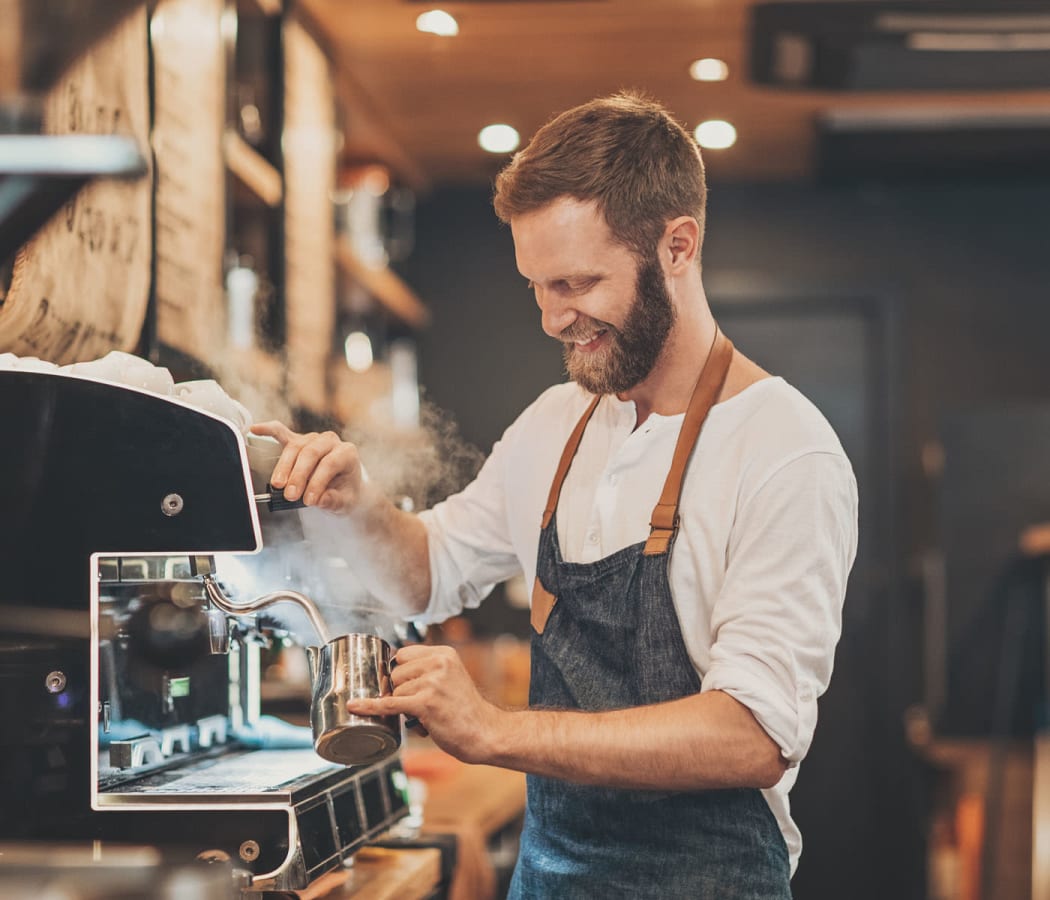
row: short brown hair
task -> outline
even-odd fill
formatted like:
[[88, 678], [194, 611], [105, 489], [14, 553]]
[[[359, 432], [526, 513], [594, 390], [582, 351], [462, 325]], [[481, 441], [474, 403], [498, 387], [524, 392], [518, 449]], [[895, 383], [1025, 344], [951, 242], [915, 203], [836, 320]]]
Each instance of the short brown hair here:
[[706, 187], [704, 168], [697, 143], [661, 104], [637, 92], [625, 91], [567, 110], [544, 125], [496, 178], [494, 204], [497, 216], [507, 224], [516, 215], [536, 210], [562, 196], [595, 201], [616, 239], [644, 259], [652, 255], [668, 221], [683, 214], [694, 217], [700, 225], [702, 239], [705, 220]]

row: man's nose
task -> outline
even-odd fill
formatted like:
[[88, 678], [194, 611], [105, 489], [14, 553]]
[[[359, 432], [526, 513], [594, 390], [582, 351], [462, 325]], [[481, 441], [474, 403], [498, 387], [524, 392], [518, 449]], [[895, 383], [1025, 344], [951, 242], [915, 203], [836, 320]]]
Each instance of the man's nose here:
[[551, 292], [537, 290], [536, 300], [541, 312], [542, 328], [547, 335], [557, 339], [565, 329], [574, 323], [578, 317], [578, 313], [568, 304], [564, 302]]

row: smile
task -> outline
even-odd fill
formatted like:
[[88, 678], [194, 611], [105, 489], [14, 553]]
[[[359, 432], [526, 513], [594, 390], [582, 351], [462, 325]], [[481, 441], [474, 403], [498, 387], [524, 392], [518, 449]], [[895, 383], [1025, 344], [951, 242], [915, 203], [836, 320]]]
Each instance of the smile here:
[[577, 339], [572, 342], [576, 349], [586, 352], [589, 352], [597, 348], [601, 340], [607, 332], [605, 328], [588, 337], [583, 339]]

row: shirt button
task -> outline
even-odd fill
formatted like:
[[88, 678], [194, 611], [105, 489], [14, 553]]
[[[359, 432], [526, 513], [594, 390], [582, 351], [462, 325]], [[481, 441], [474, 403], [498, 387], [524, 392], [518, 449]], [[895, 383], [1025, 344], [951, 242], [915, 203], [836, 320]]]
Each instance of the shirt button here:
[[609, 481], [610, 485], [615, 486], [619, 480], [619, 476], [615, 474], [609, 475]]
[[587, 535], [587, 539], [588, 543], [593, 544], [598, 543], [599, 537], [597, 532], [592, 531]]

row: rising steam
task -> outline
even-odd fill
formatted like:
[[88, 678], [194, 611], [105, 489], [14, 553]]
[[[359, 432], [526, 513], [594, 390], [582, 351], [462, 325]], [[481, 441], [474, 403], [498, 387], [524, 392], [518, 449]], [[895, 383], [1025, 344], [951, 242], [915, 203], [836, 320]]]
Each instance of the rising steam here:
[[410, 432], [386, 430], [379, 431], [350, 427], [344, 437], [357, 445], [362, 461], [370, 479], [395, 501], [408, 497], [412, 508], [418, 510], [426, 509], [466, 486], [476, 475], [485, 458], [481, 450], [463, 439], [454, 420], [448, 412], [429, 402], [423, 402], [420, 409], [420, 427]]

